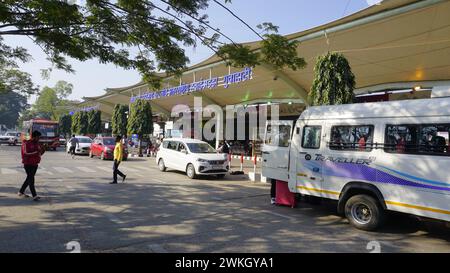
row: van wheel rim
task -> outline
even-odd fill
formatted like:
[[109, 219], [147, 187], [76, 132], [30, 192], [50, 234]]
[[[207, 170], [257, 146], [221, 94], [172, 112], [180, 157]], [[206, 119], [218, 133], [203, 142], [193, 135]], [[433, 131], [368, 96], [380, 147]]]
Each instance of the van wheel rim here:
[[361, 203], [362, 204], [356, 204], [352, 207], [351, 212], [352, 217], [358, 224], [365, 225], [369, 223], [371, 221], [372, 217], [372, 212], [370, 208], [366, 205]]
[[159, 161], [159, 166], [160, 170], [163, 170], [164, 168], [164, 164], [162, 160]]

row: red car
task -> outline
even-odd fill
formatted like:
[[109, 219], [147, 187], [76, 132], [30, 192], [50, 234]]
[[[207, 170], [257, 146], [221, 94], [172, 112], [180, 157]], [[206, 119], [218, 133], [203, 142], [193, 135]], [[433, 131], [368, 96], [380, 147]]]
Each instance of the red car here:
[[[98, 156], [103, 160], [111, 160], [114, 158], [115, 138], [113, 137], [98, 137], [96, 138], [95, 138], [91, 145], [90, 153], [89, 155], [92, 159], [94, 156]], [[125, 145], [123, 152], [123, 160], [126, 161], [128, 156], [128, 151], [126, 146]]]

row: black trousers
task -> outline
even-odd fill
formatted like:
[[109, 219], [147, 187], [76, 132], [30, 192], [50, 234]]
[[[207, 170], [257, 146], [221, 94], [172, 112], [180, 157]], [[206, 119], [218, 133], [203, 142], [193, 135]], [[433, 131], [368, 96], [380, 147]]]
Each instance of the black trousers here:
[[113, 171], [113, 182], [117, 183], [117, 175], [121, 176], [123, 178], [125, 176], [118, 168], [120, 164], [120, 162], [116, 160], [114, 160]]
[[270, 189], [271, 198], [275, 198], [276, 196], [276, 180], [272, 179], [271, 182], [271, 191]]
[[69, 151], [71, 155], [75, 155], [76, 147], [77, 146], [71, 146], [69, 149]]
[[33, 197], [37, 196], [37, 194], [35, 188], [35, 175], [37, 171], [38, 167], [39, 166], [25, 165], [24, 164], [24, 168], [25, 170], [27, 175], [26, 179], [23, 184], [19, 192], [22, 194], [24, 194], [27, 187], [29, 187]]

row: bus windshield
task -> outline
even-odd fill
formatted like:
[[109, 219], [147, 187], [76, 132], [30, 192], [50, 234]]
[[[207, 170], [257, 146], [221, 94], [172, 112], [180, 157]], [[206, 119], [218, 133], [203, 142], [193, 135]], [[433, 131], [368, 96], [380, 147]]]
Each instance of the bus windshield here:
[[34, 123], [32, 128], [32, 132], [34, 131], [38, 131], [41, 133], [42, 137], [56, 137], [57, 135], [57, 125], [55, 124], [42, 124]]

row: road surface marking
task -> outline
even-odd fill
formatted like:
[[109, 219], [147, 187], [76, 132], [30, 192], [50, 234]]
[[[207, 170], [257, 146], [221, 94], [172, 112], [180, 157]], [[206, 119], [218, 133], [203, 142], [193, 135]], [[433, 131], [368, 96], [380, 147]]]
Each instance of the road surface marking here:
[[3, 174], [18, 174], [18, 171], [13, 169], [5, 168], [1, 168], [2, 175]]
[[168, 183], [159, 179], [153, 179], [153, 181], [165, 184], [166, 184]]
[[103, 167], [97, 166], [98, 169], [108, 172], [112, 172], [112, 167], [108, 168], [109, 167]]
[[140, 171], [132, 168], [127, 167], [123, 167], [119, 166], [119, 170], [121, 169], [125, 171], [126, 172], [131, 173], [135, 173]]
[[63, 167], [53, 167], [53, 170], [54, 168], [57, 172], [62, 173], [73, 173], [73, 171], [67, 168]]
[[75, 167], [78, 169], [82, 171], [82, 172], [89, 173], [93, 173], [97, 172], [87, 167]]
[[46, 168], [40, 167], [37, 172], [37, 174], [44, 173], [44, 174], [53, 175], [53, 172], [48, 171]]
[[147, 171], [150, 170], [150, 167], [140, 166], [133, 166], [133, 168], [137, 168], [138, 169]]
[[280, 217], [291, 220], [296, 220], [296, 218], [292, 217], [277, 213], [270, 211], [266, 211], [262, 210], [264, 211], [260, 211], [267, 214], [269, 214]]

